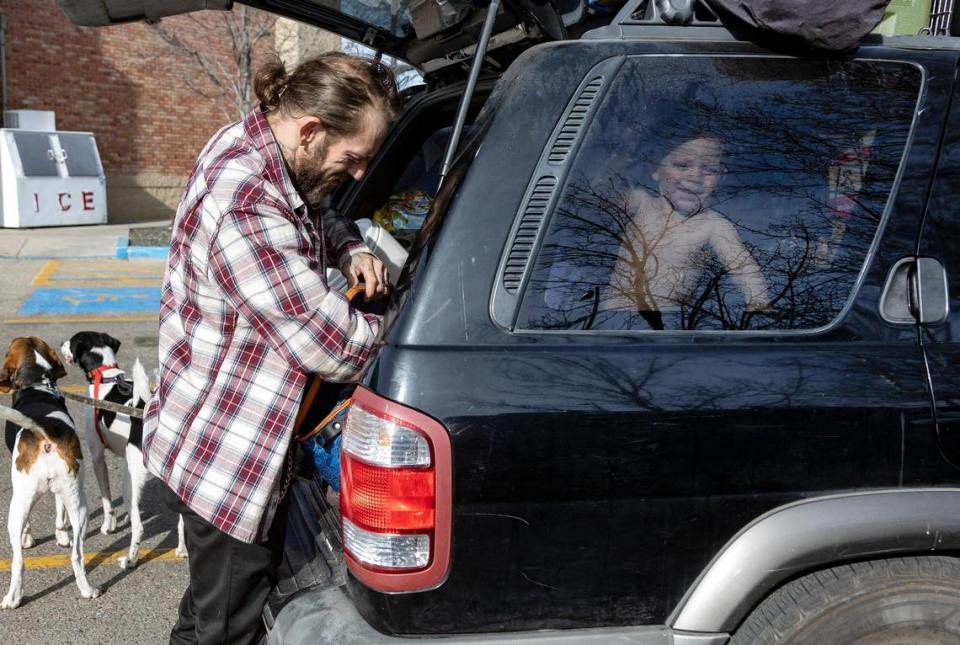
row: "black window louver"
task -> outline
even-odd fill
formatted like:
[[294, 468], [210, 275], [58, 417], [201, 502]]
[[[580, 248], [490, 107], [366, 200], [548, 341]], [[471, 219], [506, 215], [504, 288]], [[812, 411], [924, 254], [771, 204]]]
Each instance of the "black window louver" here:
[[552, 176], [545, 176], [538, 179], [531, 192], [512, 243], [505, 265], [503, 277], [503, 284], [506, 291], [514, 295], [520, 286], [526, 266], [535, 245], [540, 227], [557, 185], [557, 178]]
[[548, 164], [561, 164], [565, 162], [576, 141], [583, 126], [592, 104], [598, 95], [603, 84], [603, 77], [598, 77], [593, 79], [582, 89], [555, 140], [548, 156]]

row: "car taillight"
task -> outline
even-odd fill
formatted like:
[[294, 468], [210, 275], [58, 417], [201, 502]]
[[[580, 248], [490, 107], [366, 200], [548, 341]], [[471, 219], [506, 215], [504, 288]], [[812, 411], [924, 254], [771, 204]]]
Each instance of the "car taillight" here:
[[423, 413], [383, 398], [363, 387], [357, 387], [344, 424], [341, 456], [340, 501], [343, 544], [348, 568], [360, 581], [374, 589], [393, 592], [422, 590], [438, 586], [447, 576], [451, 538], [452, 482], [451, 446], [448, 433], [442, 424]]

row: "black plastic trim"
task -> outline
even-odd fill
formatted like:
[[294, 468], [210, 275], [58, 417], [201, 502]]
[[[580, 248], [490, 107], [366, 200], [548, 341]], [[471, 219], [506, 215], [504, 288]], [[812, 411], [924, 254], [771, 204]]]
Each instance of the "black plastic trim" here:
[[529, 182], [497, 271], [498, 276], [490, 302], [491, 318], [503, 328], [512, 329], [517, 311], [518, 298], [530, 273], [530, 259], [535, 257], [545, 226], [558, 198], [573, 159], [595, 111], [602, 102], [611, 81], [627, 58], [620, 55], [601, 61], [588, 72], [574, 93], [542, 152], [540, 159]]
[[557, 134], [548, 156], [548, 163], [552, 165], [562, 165], [568, 159], [573, 148], [579, 139], [584, 126], [588, 123], [588, 118], [605, 81], [601, 75], [592, 79], [584, 86], [580, 90], [574, 104], [565, 118], [562, 126]]
[[523, 643], [534, 645], [604, 645], [613, 642], [635, 645], [720, 645], [727, 640], [727, 634], [681, 634], [679, 640], [663, 626], [602, 627], [589, 629], [547, 630], [478, 634], [456, 634], [445, 636], [388, 635], [377, 631], [362, 618], [346, 591], [340, 587], [313, 589], [297, 597], [280, 612], [268, 636], [267, 645], [383, 645], [422, 642], [447, 645], [503, 645]]
[[512, 241], [503, 270], [503, 287], [510, 295], [515, 295], [519, 289], [525, 273], [527, 264], [536, 245], [542, 222], [548, 207], [553, 201], [557, 185], [557, 178], [552, 175], [544, 175], [536, 180], [526, 200], [526, 204]]

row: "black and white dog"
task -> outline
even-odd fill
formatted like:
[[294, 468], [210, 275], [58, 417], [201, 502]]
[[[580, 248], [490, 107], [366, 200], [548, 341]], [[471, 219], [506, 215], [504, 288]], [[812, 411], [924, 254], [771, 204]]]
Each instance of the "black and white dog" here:
[[[133, 568], [137, 563], [143, 528], [140, 512], [140, 501], [144, 487], [151, 476], [144, 465], [142, 455], [142, 420], [110, 411], [90, 408], [84, 418], [84, 436], [91, 455], [95, 474], [100, 490], [104, 518], [101, 527], [101, 534], [111, 533], [117, 528], [105, 459], [105, 447], [126, 461], [123, 498], [127, 506], [131, 527], [131, 542], [127, 555], [118, 559], [121, 568]], [[116, 355], [121, 342], [104, 332], [84, 331], [75, 334], [61, 345], [61, 352], [67, 364], [75, 364], [81, 367], [89, 384], [88, 391], [91, 398], [117, 403], [142, 409], [151, 395], [148, 376], [138, 358], [132, 368], [132, 380], [125, 378], [125, 373], [118, 366]], [[187, 557], [182, 517], [179, 522], [176, 554], [181, 557]]]
[[[0, 603], [2, 609], [18, 608], [22, 598], [23, 549], [33, 547], [34, 541], [30, 531], [29, 514], [36, 502], [46, 491], [55, 494], [56, 512], [55, 536], [58, 544], [71, 547], [70, 558], [77, 585], [83, 598], [95, 598], [101, 592], [90, 585], [86, 577], [83, 544], [87, 523], [87, 510], [83, 484], [82, 454], [80, 442], [56, 381], [67, 374], [55, 351], [38, 337], [20, 337], [12, 340], [0, 369], [0, 392], [13, 391], [13, 408], [39, 425], [43, 432], [23, 428], [9, 420], [5, 425], [5, 441], [12, 454], [11, 474], [12, 490], [8, 521], [8, 528], [12, 551], [10, 588]], [[67, 532], [67, 517], [73, 530], [72, 543]]]

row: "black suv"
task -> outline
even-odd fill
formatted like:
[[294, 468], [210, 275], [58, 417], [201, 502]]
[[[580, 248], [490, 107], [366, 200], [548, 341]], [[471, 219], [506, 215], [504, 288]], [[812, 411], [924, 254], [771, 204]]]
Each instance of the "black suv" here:
[[[484, 10], [462, 2], [415, 2], [392, 16], [387, 2], [262, 0], [247, 3], [322, 25], [417, 65], [425, 77], [363, 181], [338, 195], [342, 212], [377, 220], [411, 251], [389, 305], [382, 349], [356, 391], [343, 436], [339, 512], [317, 481], [299, 481], [288, 540], [287, 575], [265, 613], [273, 643], [407, 643], [413, 637], [476, 642], [699, 644], [742, 643], [960, 643], [960, 284], [960, 97], [956, 97], [960, 40], [944, 37], [867, 37], [858, 50], [843, 56], [790, 56], [736, 40], [700, 6], [691, 26], [669, 27], [650, 21], [653, 2], [631, 0], [615, 17], [581, 5], [503, 0], [455, 162], [436, 193], [438, 140], [452, 124]], [[73, 20], [91, 23], [185, 10], [230, 2], [60, 1]]]

